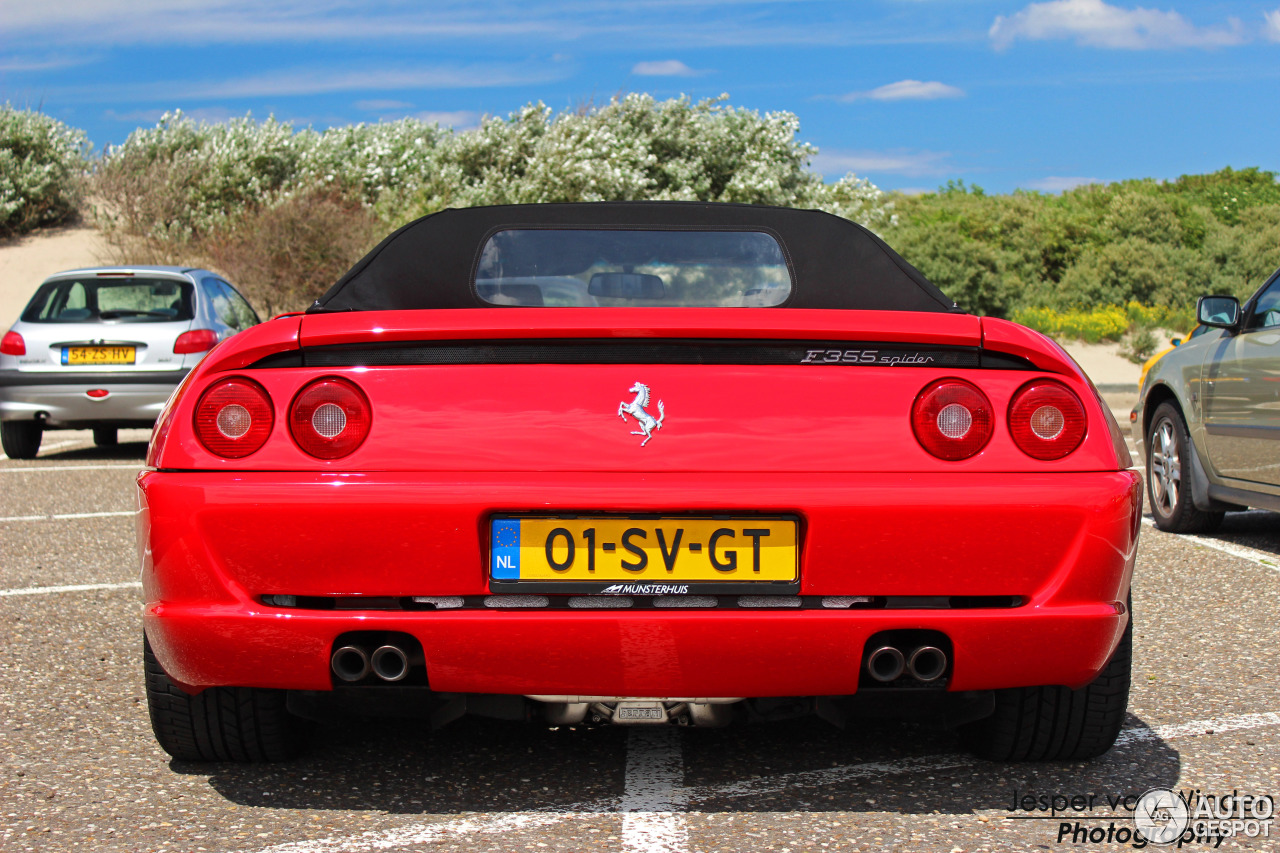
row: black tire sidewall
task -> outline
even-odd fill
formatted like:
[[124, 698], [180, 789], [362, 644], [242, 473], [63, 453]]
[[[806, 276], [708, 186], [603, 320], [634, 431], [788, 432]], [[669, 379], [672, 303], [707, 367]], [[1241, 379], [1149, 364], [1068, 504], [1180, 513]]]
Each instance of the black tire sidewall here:
[[31, 459], [36, 457], [41, 443], [43, 430], [39, 422], [32, 421], [6, 421], [0, 424], [0, 442], [6, 455], [13, 459]]
[[[1153, 517], [1161, 527], [1178, 528], [1181, 524], [1189, 496], [1188, 467], [1187, 462], [1190, 443], [1186, 427], [1180, 412], [1170, 403], [1164, 402], [1155, 410], [1147, 436], [1146, 447], [1146, 471], [1147, 491]], [[1162, 422], [1168, 420], [1171, 424], [1180, 466], [1180, 474], [1178, 488], [1178, 498], [1167, 515], [1163, 511], [1154, 493], [1152, 457], [1154, 452], [1155, 438]]]

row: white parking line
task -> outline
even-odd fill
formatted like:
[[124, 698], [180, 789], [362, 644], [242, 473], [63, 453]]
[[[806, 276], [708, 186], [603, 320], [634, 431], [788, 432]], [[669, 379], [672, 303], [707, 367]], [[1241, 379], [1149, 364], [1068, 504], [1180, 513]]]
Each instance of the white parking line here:
[[840, 783], [913, 771], [939, 771], [972, 764], [975, 760], [970, 756], [959, 754], [936, 754], [909, 758], [887, 763], [871, 762], [783, 774], [732, 783], [694, 788], [687, 793], [690, 800], [700, 801], [776, 793], [799, 787], [822, 787]]
[[[104, 464], [100, 465], [70, 465], [20, 468], [14, 467], [0, 467], [0, 473], [64, 472], [64, 471], [126, 469], [141, 470], [146, 467], [145, 464]], [[2, 459], [7, 457], [0, 457]]]
[[1149, 728], [1135, 728], [1123, 730], [1115, 742], [1118, 748], [1134, 743], [1158, 740], [1167, 740], [1206, 734], [1219, 734], [1225, 732], [1251, 729], [1272, 726], [1280, 726], [1280, 712], [1263, 712], [1214, 718], [1186, 723], [1161, 725]]
[[[1276, 571], [1280, 571], [1280, 556], [1245, 546], [1238, 545], [1195, 534], [1177, 534], [1178, 540], [1184, 540], [1243, 559]], [[1152, 519], [1143, 517], [1143, 524], [1154, 529], [1158, 529]]]
[[[625, 793], [622, 800], [602, 799], [596, 802], [527, 812], [472, 815], [437, 822], [412, 824], [381, 832], [363, 832], [356, 836], [339, 836], [280, 844], [261, 849], [256, 853], [363, 853], [412, 847], [470, 835], [489, 835], [547, 827], [565, 822], [598, 818], [621, 806], [625, 812], [629, 794]], [[692, 802], [779, 792], [802, 787], [825, 787], [835, 783], [888, 776], [907, 772], [922, 773], [975, 765], [975, 759], [961, 754], [924, 755], [893, 762], [874, 762], [781, 774], [739, 782], [667, 791], [647, 795], [649, 802], [683, 806]], [[1153, 740], [1168, 740], [1267, 727], [1280, 726], [1280, 712], [1263, 712], [1205, 719], [1186, 723], [1124, 729], [1117, 740], [1117, 750]], [[627, 777], [633, 779], [630, 750], [634, 742], [650, 755], [645, 762], [657, 762], [649, 769], [636, 769], [635, 780], [669, 780], [683, 771], [670, 765], [671, 751], [660, 743], [646, 743], [629, 735]], [[625, 849], [662, 850], [671, 848], [629, 846]], [[631, 791], [631, 802], [638, 803], [642, 795]], [[679, 729], [656, 729], [652, 732], [670, 731], [678, 735]], [[637, 813], [624, 813], [624, 831], [627, 818]]]
[[684, 817], [679, 813], [688, 803], [688, 791], [682, 784], [684, 771], [679, 729], [665, 725], [657, 728], [644, 726], [633, 728], [628, 734], [624, 790], [620, 809], [623, 813], [622, 846], [627, 853], [684, 853], [688, 848], [688, 833]]
[[[78, 440], [70, 440], [46, 444], [42, 444], [38, 452], [41, 453], [56, 449], [74, 445], [86, 444], [90, 443], [91, 439], [80, 439]], [[0, 460], [5, 460], [9, 459], [6, 454], [0, 453]]]
[[85, 584], [7, 589], [0, 590], [0, 597], [39, 595], [70, 592], [78, 592], [141, 588], [141, 582], [135, 582]]
[[29, 522], [36, 521], [69, 520], [96, 518], [135, 516], [137, 511], [114, 511], [112, 512], [101, 512], [35, 515], [27, 516], [0, 517], [0, 522]]

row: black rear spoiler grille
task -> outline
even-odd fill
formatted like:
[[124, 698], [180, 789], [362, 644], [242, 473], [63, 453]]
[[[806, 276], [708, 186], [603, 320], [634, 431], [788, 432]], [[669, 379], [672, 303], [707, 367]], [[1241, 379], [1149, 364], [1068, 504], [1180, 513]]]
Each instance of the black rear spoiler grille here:
[[1028, 360], [975, 347], [900, 344], [883, 342], [813, 341], [676, 340], [558, 339], [550, 340], [426, 341], [376, 345], [361, 344], [311, 347], [268, 356], [253, 364], [251, 368], [503, 364], [582, 364], [611, 365], [652, 364], [724, 365], [794, 365], [839, 367], [880, 366], [974, 368], [1031, 370], [1035, 367]]

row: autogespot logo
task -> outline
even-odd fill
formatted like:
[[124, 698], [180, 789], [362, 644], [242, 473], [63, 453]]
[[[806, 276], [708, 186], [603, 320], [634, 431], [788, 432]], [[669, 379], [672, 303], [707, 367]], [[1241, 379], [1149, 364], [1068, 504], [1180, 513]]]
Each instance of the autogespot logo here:
[[1135, 793], [1036, 793], [1014, 790], [1011, 804], [1005, 808], [1009, 819], [1057, 821], [1057, 844], [1074, 846], [1127, 845], [1139, 850], [1150, 846], [1202, 847], [1217, 848], [1228, 838], [1271, 839], [1275, 812], [1275, 798], [1270, 795], [1254, 794], [1233, 790], [1229, 793], [1215, 794], [1196, 789], [1176, 790], [1158, 786], [1139, 796]]
[[1158, 845], [1170, 844], [1179, 839], [1187, 829], [1190, 820], [1187, 805], [1180, 795], [1171, 790], [1163, 788], [1153, 788], [1145, 793], [1138, 801], [1134, 813], [1134, 824], [1147, 840]]

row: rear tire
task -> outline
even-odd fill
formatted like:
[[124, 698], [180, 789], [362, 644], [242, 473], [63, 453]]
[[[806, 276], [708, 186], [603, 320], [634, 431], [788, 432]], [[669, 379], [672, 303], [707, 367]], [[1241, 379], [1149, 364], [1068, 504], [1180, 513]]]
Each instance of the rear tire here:
[[36, 457], [41, 443], [43, 428], [36, 420], [20, 420], [0, 422], [0, 445], [8, 457], [14, 459], [32, 459]]
[[261, 762], [286, 760], [297, 756], [305, 746], [310, 724], [288, 712], [285, 706], [285, 691], [243, 687], [224, 687], [208, 688], [196, 695], [187, 694], [170, 680], [158, 663], [144, 634], [144, 659], [146, 690], [153, 731], [160, 746], [175, 759], [193, 761]]
[[94, 427], [93, 432], [94, 442], [97, 447], [110, 447], [117, 446], [118, 442], [118, 432], [116, 427]]
[[1159, 530], [1178, 533], [1202, 533], [1215, 531], [1222, 523], [1225, 513], [1204, 511], [1195, 507], [1191, 494], [1191, 455], [1195, 452], [1183, 416], [1172, 402], [1163, 402], [1154, 412], [1146, 440], [1147, 487], [1154, 521]]
[[1130, 685], [1133, 613], [1130, 607], [1129, 623], [1113, 656], [1098, 677], [1086, 687], [1074, 691], [1062, 686], [1029, 687], [997, 691], [995, 712], [991, 716], [961, 727], [959, 733], [967, 748], [979, 757], [994, 761], [1065, 761], [1089, 759], [1103, 754], [1113, 746], [1124, 722]]

